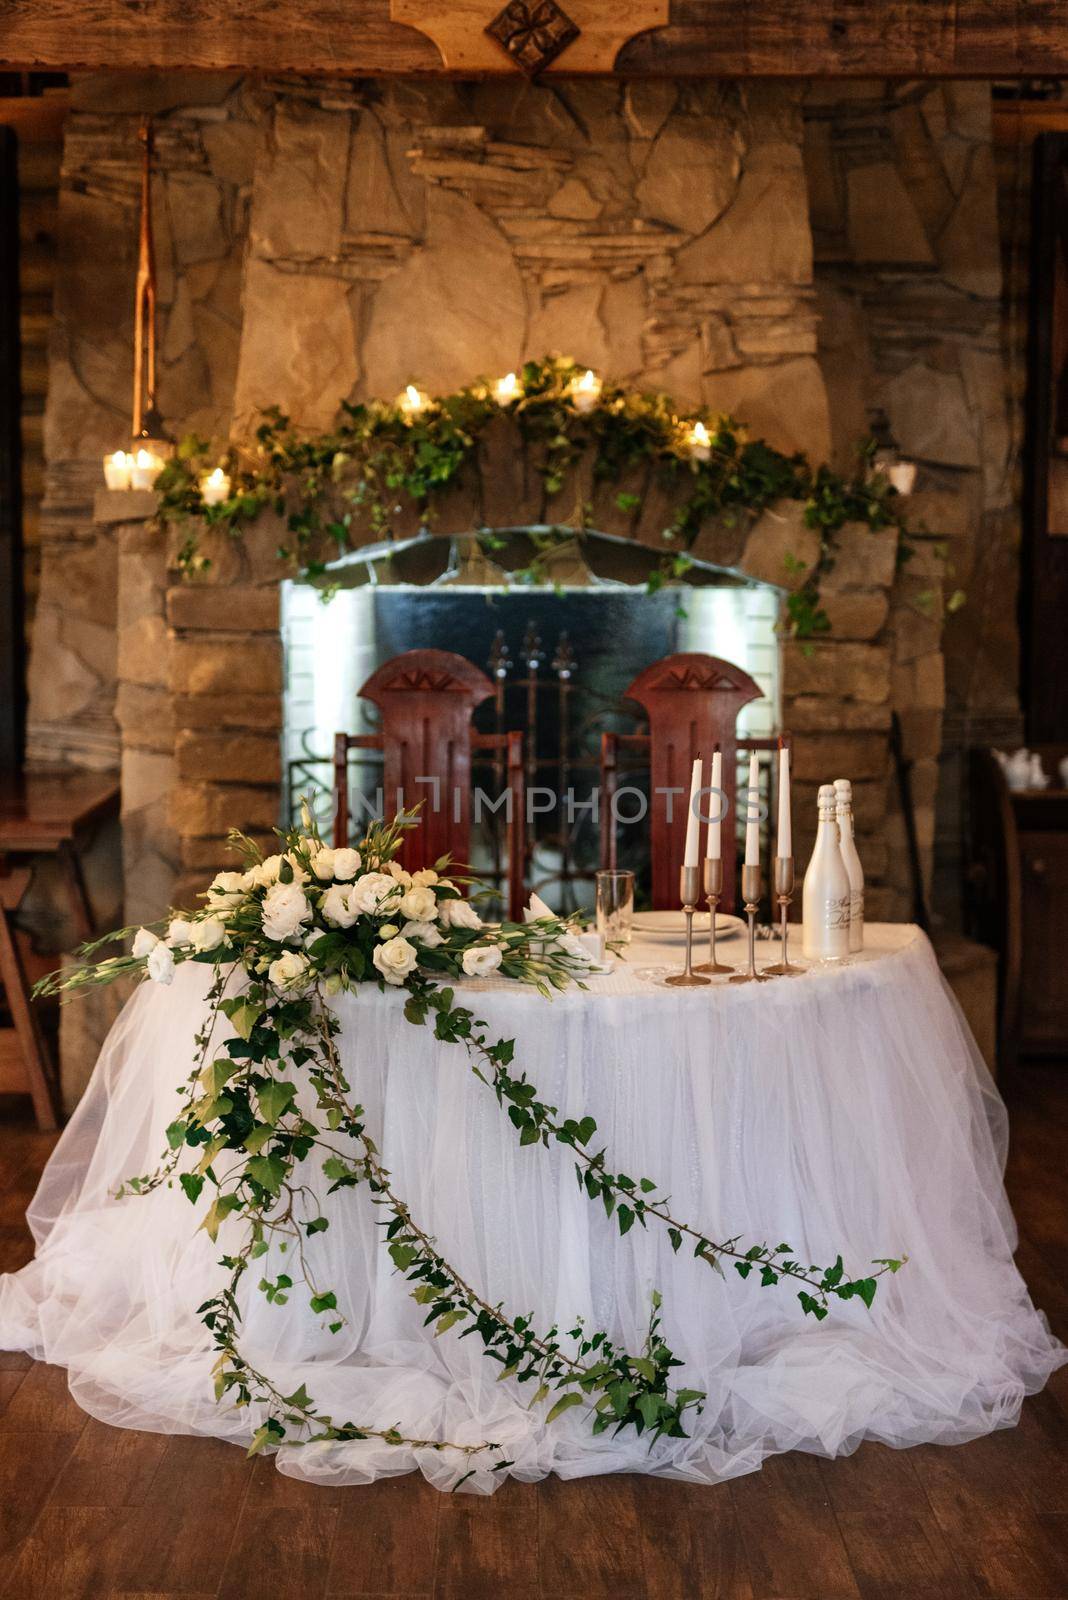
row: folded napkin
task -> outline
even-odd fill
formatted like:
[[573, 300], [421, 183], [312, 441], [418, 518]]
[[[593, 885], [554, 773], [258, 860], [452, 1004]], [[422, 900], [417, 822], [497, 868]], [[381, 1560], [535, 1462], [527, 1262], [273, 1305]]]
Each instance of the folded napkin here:
[[536, 893], [532, 891], [528, 905], [524, 912], [524, 921], [528, 923], [544, 917], [551, 917], [555, 915], [544, 901]]
[[[539, 954], [548, 948], [560, 948], [573, 958], [599, 970], [604, 957], [603, 943], [596, 933], [564, 933], [549, 944], [543, 945], [535, 951]], [[544, 917], [556, 916], [536, 892], [532, 892], [528, 905], [524, 910], [524, 922], [529, 923]]]

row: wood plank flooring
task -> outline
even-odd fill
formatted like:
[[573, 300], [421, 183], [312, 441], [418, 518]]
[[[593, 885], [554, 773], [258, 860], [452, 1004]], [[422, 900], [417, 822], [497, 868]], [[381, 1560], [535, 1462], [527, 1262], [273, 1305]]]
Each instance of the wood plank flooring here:
[[[893, 1451], [873, 1443], [836, 1462], [797, 1453], [772, 1459], [760, 1471], [712, 1489], [635, 1476], [504, 1485], [492, 1499], [441, 1495], [414, 1474], [355, 1489], [318, 1489], [280, 1476], [268, 1459], [248, 1462], [237, 1448], [215, 1441], [124, 1432], [88, 1419], [69, 1398], [64, 1372], [0, 1353], [0, 1598], [6, 1600], [496, 1600], [1068, 1600], [1068, 1373], [1058, 1373], [1046, 1391], [1027, 1402], [1020, 1426], [958, 1448]], [[1059, 1334], [1068, 1338], [1068, 1199], [1064, 1155], [1068, 1137], [1068, 1066], [1022, 1068], [1006, 1090], [1014, 1126], [1008, 1185], [1021, 1229], [1020, 1266]], [[22, 1103], [0, 1108], [0, 1268], [14, 1269], [32, 1254], [22, 1214], [53, 1140], [32, 1130]]]

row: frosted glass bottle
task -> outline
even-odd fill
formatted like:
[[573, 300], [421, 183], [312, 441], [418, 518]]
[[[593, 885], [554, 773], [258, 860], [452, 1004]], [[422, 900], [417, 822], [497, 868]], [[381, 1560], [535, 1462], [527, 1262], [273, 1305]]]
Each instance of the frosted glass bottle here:
[[839, 960], [849, 955], [850, 882], [841, 853], [835, 789], [832, 785], [821, 785], [818, 796], [819, 820], [815, 844], [804, 882], [802, 944], [804, 956], [812, 960]]
[[850, 927], [849, 948], [851, 953], [862, 950], [864, 942], [864, 873], [855, 842], [851, 781], [846, 779], [836, 779], [834, 784], [841, 853], [850, 884]]

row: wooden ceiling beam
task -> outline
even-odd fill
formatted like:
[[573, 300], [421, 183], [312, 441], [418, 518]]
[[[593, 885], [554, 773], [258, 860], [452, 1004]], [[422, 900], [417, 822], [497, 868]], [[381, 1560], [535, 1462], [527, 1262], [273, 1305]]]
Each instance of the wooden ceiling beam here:
[[[620, 76], [903, 78], [970, 76], [998, 78], [1068, 76], [1068, 25], [1062, 0], [672, 0], [670, 25], [630, 39], [613, 62], [586, 48], [570, 59], [565, 48], [544, 76], [563, 77], [614, 70]], [[388, 0], [202, 0], [0, 0], [0, 66], [21, 70], [156, 69], [238, 70], [356, 76], [444, 74], [447, 70], [436, 44], [415, 28], [391, 21]], [[577, 24], [627, 0], [559, 0]], [[484, 19], [477, 0], [462, 0], [466, 25], [480, 31], [498, 9], [498, 0], [486, 0]], [[517, 69], [503, 52], [478, 75], [517, 76]]]

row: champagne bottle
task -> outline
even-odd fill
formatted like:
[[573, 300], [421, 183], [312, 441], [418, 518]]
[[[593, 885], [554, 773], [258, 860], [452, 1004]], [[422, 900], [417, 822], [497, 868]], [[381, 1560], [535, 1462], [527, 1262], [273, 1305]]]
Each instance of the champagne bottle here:
[[864, 941], [864, 877], [862, 865], [855, 844], [851, 781], [846, 779], [836, 779], [834, 783], [841, 852], [850, 885], [850, 927], [849, 948], [851, 953], [862, 950]]
[[803, 885], [803, 919], [802, 942], [804, 955], [811, 960], [838, 960], [849, 955], [850, 882], [842, 856], [836, 813], [836, 795], [833, 785], [821, 785], [818, 795], [819, 820], [816, 841]]

